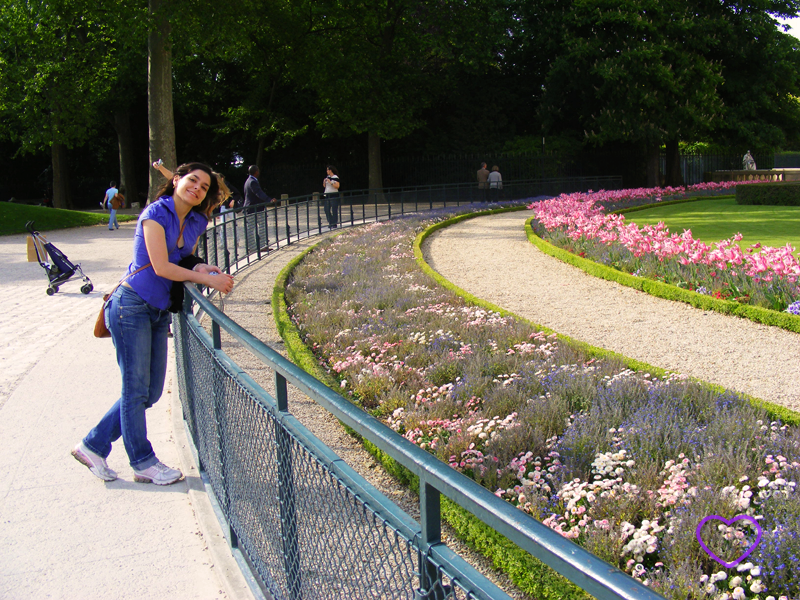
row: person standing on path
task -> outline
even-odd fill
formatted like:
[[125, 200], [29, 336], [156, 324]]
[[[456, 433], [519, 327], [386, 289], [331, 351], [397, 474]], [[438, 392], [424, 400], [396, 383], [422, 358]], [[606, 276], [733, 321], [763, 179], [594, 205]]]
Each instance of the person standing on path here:
[[340, 183], [338, 171], [333, 165], [326, 166], [327, 176], [323, 181], [324, 191], [324, 209], [330, 230], [338, 227], [338, 222], [340, 198], [339, 193]]
[[251, 165], [248, 169], [249, 176], [244, 185], [244, 201], [245, 213], [253, 212], [251, 206], [261, 203], [270, 202], [274, 203], [275, 199], [268, 196], [261, 187], [259, 180], [260, 171], [257, 165]]
[[168, 348], [167, 333], [170, 322], [170, 292], [173, 281], [198, 283], [227, 294], [233, 289], [233, 278], [216, 267], [204, 264], [192, 254], [199, 237], [206, 230], [208, 206], [217, 199], [218, 183], [209, 167], [201, 163], [189, 163], [180, 166], [160, 191], [158, 200], [146, 207], [139, 218], [134, 239], [133, 258], [126, 275], [105, 304], [105, 320], [113, 341], [122, 377], [122, 395], [100, 421], [72, 451], [72, 456], [103, 481], [114, 481], [118, 476], [106, 463], [114, 442], [121, 436], [137, 482], [165, 485], [174, 483], [182, 478], [181, 471], [168, 467], [158, 460], [148, 439], [145, 412], [161, 397], [165, 380]]
[[111, 180], [109, 189], [107, 189], [105, 193], [104, 200], [100, 204], [101, 208], [105, 210], [109, 208], [111, 199], [118, 193], [118, 189], [116, 187], [116, 182]]
[[491, 172], [488, 176], [487, 180], [489, 188], [490, 200], [492, 202], [496, 202], [499, 200], [500, 192], [502, 189], [502, 177], [499, 171], [499, 166], [494, 165]]
[[110, 212], [108, 224], [108, 229], [110, 230], [119, 229], [119, 225], [117, 219], [117, 210], [124, 208], [125, 199], [123, 193], [123, 187], [121, 186], [118, 192], [114, 194], [110, 201]]
[[481, 162], [481, 168], [477, 172], [478, 189], [481, 190], [480, 195], [480, 201], [485, 201], [486, 197], [487, 181], [489, 176], [489, 172], [487, 169], [487, 165], [485, 162]]

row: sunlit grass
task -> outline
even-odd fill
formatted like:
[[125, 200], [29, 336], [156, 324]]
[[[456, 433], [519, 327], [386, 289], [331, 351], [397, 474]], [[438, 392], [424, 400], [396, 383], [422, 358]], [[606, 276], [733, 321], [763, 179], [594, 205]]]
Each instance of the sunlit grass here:
[[[101, 224], [107, 224], [109, 217], [108, 213], [94, 213], [16, 204], [5, 202], [0, 202], [0, 235], [6, 235], [26, 233], [25, 224], [29, 221], [35, 221], [35, 228], [39, 231], [46, 231]], [[117, 217], [119, 222], [138, 220], [138, 215], [123, 215], [119, 213]]]
[[733, 196], [654, 207], [625, 214], [626, 221], [635, 223], [640, 226], [656, 224], [662, 220], [671, 232], [680, 234], [686, 229], [691, 230], [693, 237], [708, 244], [729, 238], [738, 232], [744, 236], [739, 245], [744, 249], [756, 243], [760, 243], [764, 246], [780, 247], [790, 243], [796, 250], [796, 256], [800, 247], [800, 207], [737, 205]]

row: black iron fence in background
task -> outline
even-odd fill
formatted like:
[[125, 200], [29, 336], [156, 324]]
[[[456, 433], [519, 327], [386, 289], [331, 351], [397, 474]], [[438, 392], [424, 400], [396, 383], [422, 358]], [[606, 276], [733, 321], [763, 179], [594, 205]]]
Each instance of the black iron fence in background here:
[[[383, 183], [388, 187], [440, 185], [456, 181], [474, 183], [481, 162], [486, 162], [490, 170], [496, 164], [505, 180], [519, 180], [609, 176], [622, 177], [624, 187], [639, 187], [645, 185], [641, 178], [645, 170], [645, 157], [642, 153], [627, 151], [586, 151], [571, 155], [516, 153], [493, 153], [465, 155], [448, 155], [389, 158], [382, 163]], [[299, 196], [321, 189], [321, 183], [325, 176], [325, 164], [295, 164], [289, 165], [276, 163], [262, 166], [261, 179], [263, 187], [274, 196], [286, 195]], [[681, 168], [686, 185], [704, 182], [703, 172], [718, 170], [734, 170], [742, 168], [742, 154], [681, 154]], [[351, 161], [336, 164], [342, 181], [342, 190], [369, 188], [367, 165], [365, 161]], [[772, 153], [755, 153], [754, 157], [759, 168], [769, 169], [776, 165], [776, 155]], [[666, 157], [661, 155], [661, 172], [665, 173]]]
[[[406, 214], [471, 204], [511, 201], [545, 195], [552, 196], [562, 193], [606, 189], [622, 189], [622, 179], [618, 177], [575, 177], [511, 181], [502, 182], [502, 188], [480, 187], [476, 183], [355, 190], [341, 192], [339, 200], [338, 225], [347, 226], [398, 217]], [[279, 206], [263, 204], [215, 217], [213, 225], [201, 241], [199, 252], [210, 264], [215, 264], [227, 272], [232, 272], [251, 261], [260, 260], [263, 254], [297, 240], [329, 230], [323, 206], [324, 200], [318, 193], [281, 200]]]
[[[621, 177], [625, 188], [645, 185], [641, 178], [645, 170], [643, 154], [629, 151], [585, 151], [570, 155], [522, 153], [497, 153], [399, 157], [387, 157], [382, 164], [384, 186], [401, 187], [445, 185], [455, 181], [463, 182], [467, 185], [476, 182], [476, 174], [481, 162], [486, 162], [490, 170], [496, 164], [505, 180], [521, 180], [593, 177]], [[277, 163], [263, 164], [260, 177], [263, 188], [274, 198], [284, 194], [295, 197], [322, 191], [321, 184], [325, 174], [325, 163], [285, 164]], [[686, 184], [702, 183], [704, 171], [742, 169], [742, 154], [681, 154], [681, 168]], [[100, 202], [112, 176], [101, 179], [94, 174], [90, 177], [78, 176], [71, 178], [73, 200], [77, 208], [93, 208]], [[47, 177], [17, 183], [9, 177], [0, 177], [0, 201], [7, 201], [11, 196], [27, 200], [42, 198], [52, 183]], [[337, 163], [344, 190], [361, 190], [369, 187], [367, 161], [363, 159]], [[800, 153], [756, 153], [754, 157], [759, 169], [800, 167]], [[248, 174], [242, 169], [217, 165], [217, 169], [227, 175], [230, 183], [241, 190]], [[665, 171], [666, 159], [661, 156], [661, 171]], [[129, 199], [144, 202], [145, 197]]]

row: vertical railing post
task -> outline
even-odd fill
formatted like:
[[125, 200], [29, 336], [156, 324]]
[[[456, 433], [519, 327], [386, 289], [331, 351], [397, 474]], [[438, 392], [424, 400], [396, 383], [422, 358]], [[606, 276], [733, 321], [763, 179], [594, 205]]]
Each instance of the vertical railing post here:
[[314, 192], [311, 197], [311, 201], [316, 205], [318, 233], [321, 234], [322, 232], [322, 223], [320, 209], [320, 195], [318, 192]]
[[296, 226], [296, 235], [299, 242], [300, 236], [300, 225], [299, 204], [295, 201], [294, 207]]
[[234, 263], [238, 265], [238, 220], [244, 219], [244, 211], [239, 213], [235, 213], [233, 224], [233, 232], [234, 254]]
[[269, 252], [269, 223], [268, 221], [269, 211], [265, 209], [264, 213], [264, 231], [265, 237], [264, 246], [268, 254]]
[[[301, 591], [301, 579], [299, 546], [297, 536], [297, 528], [295, 498], [292, 462], [292, 438], [282, 425], [277, 417], [274, 421], [277, 447], [278, 488], [281, 522], [281, 530], [284, 565], [289, 597], [293, 600], [302, 600]], [[281, 413], [288, 413], [288, 395], [286, 378], [279, 373], [275, 371], [276, 399], [277, 410]]]
[[277, 207], [274, 212], [275, 219], [275, 231], [276, 245], [276, 249], [280, 248], [279, 227], [278, 214], [279, 210]]
[[287, 245], [291, 243], [291, 230], [289, 222], [289, 215], [288, 200], [285, 208], [284, 215], [285, 221], [286, 237], [286, 241]]
[[[224, 248], [224, 272], [231, 274], [230, 263], [230, 255], [228, 242], [227, 237], [228, 224], [223, 221], [222, 236], [222, 241]], [[233, 223], [234, 231], [235, 229], [235, 213], [233, 213], [234, 220]]]
[[247, 258], [249, 263], [250, 250], [249, 237], [250, 239], [249, 230], [249, 223], [250, 219], [248, 214], [245, 211], [244, 218], [244, 227], [243, 234], [244, 232], [245, 250], [245, 258]]
[[415, 600], [442, 600], [447, 597], [450, 591], [449, 586], [443, 585], [438, 569], [427, 560], [428, 551], [430, 547], [441, 542], [441, 527], [440, 492], [428, 483], [420, 479], [419, 491], [420, 505], [421, 545], [418, 558], [419, 562], [419, 576], [420, 588], [415, 591]]

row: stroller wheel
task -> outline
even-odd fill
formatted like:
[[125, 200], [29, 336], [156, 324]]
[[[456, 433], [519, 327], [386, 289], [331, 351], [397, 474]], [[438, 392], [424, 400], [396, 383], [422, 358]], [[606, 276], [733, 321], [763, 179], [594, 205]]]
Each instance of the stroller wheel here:
[[81, 292], [84, 294], [88, 294], [93, 290], [93, 286], [89, 283], [90, 284], [86, 284], [81, 287]]
[[46, 291], [47, 295], [50, 296], [54, 295], [58, 290], [58, 288], [56, 287], [48, 287]]

